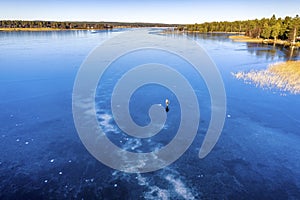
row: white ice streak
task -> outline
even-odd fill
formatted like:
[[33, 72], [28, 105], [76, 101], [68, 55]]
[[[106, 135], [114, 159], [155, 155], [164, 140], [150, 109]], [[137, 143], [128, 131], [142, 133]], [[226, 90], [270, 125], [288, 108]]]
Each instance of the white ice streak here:
[[155, 186], [151, 186], [149, 191], [144, 194], [144, 198], [148, 200], [166, 200], [170, 199], [170, 192], [168, 190], [159, 188], [160, 187]]
[[[196, 199], [192, 192], [194, 190], [190, 188], [184, 183], [183, 178], [178, 171], [177, 171], [168, 167], [158, 172], [161, 179], [161, 183], [165, 183], [163, 189], [156, 184], [158, 180], [154, 181], [152, 176], [147, 176], [147, 174], [143, 174], [139, 173], [135, 174], [135, 179], [137, 180], [137, 184], [146, 188], [144, 194], [144, 199], [150, 200], [155, 199], [155, 200], [178, 199], [190, 199], [188, 200]], [[122, 180], [131, 181], [132, 175], [118, 171], [114, 171], [112, 174], [116, 180]]]
[[127, 140], [123, 147], [124, 150], [130, 150], [128, 149], [134, 150], [142, 146], [142, 144], [141, 139], [137, 138], [131, 138]]
[[98, 114], [98, 118], [100, 122], [99, 123], [104, 132], [106, 133], [108, 132], [119, 133], [119, 130], [116, 128], [117, 127], [111, 124], [113, 117], [112, 119], [112, 115], [106, 113], [104, 114]]
[[179, 178], [175, 178], [172, 174], [168, 174], [165, 178], [167, 180], [172, 184], [176, 193], [185, 199], [191, 200], [196, 198], [193, 195], [185, 185]]

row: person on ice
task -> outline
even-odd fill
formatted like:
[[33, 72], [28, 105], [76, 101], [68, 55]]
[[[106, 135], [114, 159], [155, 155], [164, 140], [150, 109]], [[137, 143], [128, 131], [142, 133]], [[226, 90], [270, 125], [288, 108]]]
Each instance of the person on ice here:
[[167, 113], [169, 111], [169, 107], [168, 107], [170, 102], [169, 101], [168, 99], [165, 100], [166, 108], [165, 109]]

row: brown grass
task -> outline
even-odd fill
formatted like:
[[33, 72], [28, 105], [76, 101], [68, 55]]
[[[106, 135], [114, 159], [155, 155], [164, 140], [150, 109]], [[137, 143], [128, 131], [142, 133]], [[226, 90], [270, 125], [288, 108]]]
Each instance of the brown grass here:
[[278, 63], [270, 66], [268, 70], [272, 73], [276, 74], [281, 77], [282, 81], [284, 81], [288, 86], [292, 88], [296, 91], [300, 92], [300, 61], [287, 61], [289, 62], [282, 63]]
[[277, 88], [282, 91], [289, 92], [295, 94], [300, 94], [300, 61], [286, 61], [288, 62], [276, 63], [271, 65], [267, 68], [269, 69], [257, 71], [253, 70], [249, 72], [244, 72], [232, 73], [237, 79], [241, 79], [245, 82], [255, 84], [257, 87], [273, 89], [271, 88]]
[[262, 43], [263, 41], [263, 39], [259, 38], [260, 39], [252, 38], [247, 36], [241, 35], [233, 35], [228, 37], [234, 41], [239, 42], [249, 42], [258, 43]]

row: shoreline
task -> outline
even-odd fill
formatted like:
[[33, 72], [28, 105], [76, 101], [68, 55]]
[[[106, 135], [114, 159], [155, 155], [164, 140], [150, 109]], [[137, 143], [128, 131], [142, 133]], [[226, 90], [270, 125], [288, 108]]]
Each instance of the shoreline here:
[[184, 30], [186, 31], [172, 30], [167, 30], [163, 32], [165, 34], [170, 33], [174, 33], [176, 34], [181, 33], [179, 34], [185, 33], [189, 34], [190, 33], [205, 34], [216, 33], [233, 34], [228, 37], [228, 38], [235, 42], [240, 42], [255, 43], [271, 45], [277, 45], [287, 47], [294, 47], [299, 48], [300, 46], [300, 42], [296, 42], [295, 45], [288, 41], [277, 39], [275, 42], [274, 39], [253, 38], [251, 37], [245, 36], [245, 32], [206, 32], [194, 31], [190, 31]]
[[282, 40], [279, 40], [279, 39], [275, 41], [272, 39], [253, 38], [243, 35], [238, 35], [240, 36], [234, 35], [228, 37], [233, 40], [235, 42], [243, 42], [254, 43], [258, 43], [272, 45], [278, 45], [287, 46], [300, 47], [300, 42], [295, 42], [297, 43], [293, 44], [290, 42]]
[[218, 31], [208, 32], [194, 31], [184, 31], [182, 32], [193, 33], [204, 33], [208, 34], [215, 33], [220, 33], [231, 34], [243, 36], [245, 33], [246, 32], [230, 32]]
[[181, 30], [166, 30], [163, 32], [168, 33], [191, 33], [204, 34], [219, 33], [231, 34], [236, 35], [240, 35], [242, 36], [246, 33], [244, 32], [225, 32], [221, 31], [207, 32], [196, 31], [184, 30], [185, 31]]

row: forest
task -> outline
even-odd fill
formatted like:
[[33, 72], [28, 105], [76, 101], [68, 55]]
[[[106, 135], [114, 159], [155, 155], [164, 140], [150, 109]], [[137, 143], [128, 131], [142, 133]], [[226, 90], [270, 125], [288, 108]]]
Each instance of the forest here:
[[298, 38], [299, 40], [300, 30], [300, 19], [299, 15], [292, 17], [287, 16], [284, 18], [278, 18], [274, 15], [270, 18], [266, 18], [251, 20], [238, 21], [230, 22], [226, 21], [216, 22], [208, 22], [200, 24], [196, 24], [181, 26], [178, 27], [178, 30], [185, 30], [195, 32], [207, 33], [208, 32], [232, 32], [245, 33], [245, 35], [254, 38], [272, 39], [276, 40], [279, 39], [292, 41], [290, 42], [295, 43]]
[[35, 21], [13, 20], [0, 20], [0, 28], [5, 29], [17, 29], [28, 28], [59, 29], [65, 30], [66, 29], [110, 29], [116, 27], [116, 28], [121, 27], [126, 27], [130, 28], [139, 27], [171, 27], [178, 26], [178, 24], [172, 24], [150, 23], [137, 23], [115, 22], [78, 22], [74, 21], [70, 22], [46, 21]]

